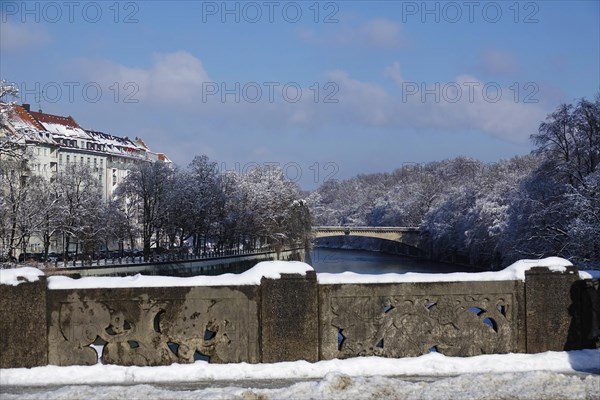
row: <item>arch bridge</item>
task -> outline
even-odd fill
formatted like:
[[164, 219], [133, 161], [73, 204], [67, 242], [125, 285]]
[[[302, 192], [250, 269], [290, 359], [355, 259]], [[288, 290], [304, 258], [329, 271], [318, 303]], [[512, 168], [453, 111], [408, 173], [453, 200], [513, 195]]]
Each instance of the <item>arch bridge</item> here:
[[318, 239], [318, 238], [338, 236], [359, 236], [376, 238], [398, 242], [411, 247], [419, 248], [419, 239], [420, 231], [418, 227], [382, 227], [360, 226], [315, 226], [313, 229], [313, 238]]

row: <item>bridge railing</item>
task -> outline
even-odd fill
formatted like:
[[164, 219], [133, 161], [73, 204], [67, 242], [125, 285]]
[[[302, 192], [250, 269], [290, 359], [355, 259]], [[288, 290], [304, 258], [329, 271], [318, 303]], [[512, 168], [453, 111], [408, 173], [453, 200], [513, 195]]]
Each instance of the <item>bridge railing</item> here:
[[344, 231], [348, 230], [353, 231], [382, 231], [389, 232], [387, 231], [408, 232], [414, 232], [419, 231], [419, 227], [404, 227], [382, 226], [378, 227], [372, 226], [317, 226], [313, 227], [313, 231]]
[[[146, 260], [142, 255], [134, 256], [118, 256], [106, 257], [101, 253], [96, 258], [82, 256], [69, 260], [66, 264], [68, 268], [99, 267], [104, 267], [109, 266], [114, 267], [152, 263], [169, 262], [176, 262], [195, 261], [224, 258], [235, 257], [245, 255], [254, 255], [276, 251], [272, 246], [262, 246], [264, 247], [253, 249], [228, 249], [204, 251], [200, 254], [168, 252], [161, 254], [151, 254]], [[29, 260], [19, 263], [14, 263], [14, 267], [27, 266], [31, 266], [42, 269], [49, 268], [61, 268], [65, 265], [63, 261], [56, 260], [52, 262], [42, 262]]]
[[525, 273], [525, 280], [400, 283], [319, 283], [315, 272], [309, 271], [304, 275], [281, 272], [281, 279], [263, 277], [259, 282], [219, 286], [216, 280], [207, 280], [205, 285], [195, 277], [191, 286], [181, 286], [179, 281], [130, 288], [131, 279], [119, 280], [113, 288], [89, 288], [90, 277], [78, 287], [78, 280], [73, 280], [73, 286], [52, 286], [65, 281], [42, 277], [39, 281], [11, 286], [2, 284], [0, 297], [0, 336], [4, 350], [0, 354], [0, 368], [30, 367], [40, 365], [89, 365], [98, 363], [98, 356], [90, 344], [102, 345], [101, 358], [104, 364], [133, 365], [165, 365], [173, 363], [190, 363], [202, 356], [215, 363], [270, 362], [299, 360], [313, 361], [362, 356], [400, 357], [415, 356], [435, 351], [450, 356], [471, 356], [480, 354], [557, 351], [600, 346], [597, 321], [598, 280], [581, 280], [575, 268], [569, 267], [564, 273], [536, 267]]

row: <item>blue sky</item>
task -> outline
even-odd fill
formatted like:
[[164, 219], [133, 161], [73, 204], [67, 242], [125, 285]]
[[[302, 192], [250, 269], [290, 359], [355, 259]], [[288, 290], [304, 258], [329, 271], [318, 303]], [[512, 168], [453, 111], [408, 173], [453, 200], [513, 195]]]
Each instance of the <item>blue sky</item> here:
[[196, 154], [206, 154], [224, 169], [242, 169], [247, 165], [278, 163], [305, 188], [314, 188], [327, 177], [346, 178], [361, 173], [390, 171], [407, 163], [420, 163], [464, 155], [490, 162], [530, 152], [529, 136], [560, 102], [573, 102], [582, 97], [593, 98], [600, 89], [600, 7], [597, 1], [459, 1], [455, 2], [369, 1], [226, 2], [178, 1], [16, 2], [0, 1], [0, 77], [18, 84], [22, 90], [21, 100], [48, 113], [73, 116], [82, 126], [128, 137], [140, 136], [156, 151], [165, 151], [178, 165], [186, 166]]

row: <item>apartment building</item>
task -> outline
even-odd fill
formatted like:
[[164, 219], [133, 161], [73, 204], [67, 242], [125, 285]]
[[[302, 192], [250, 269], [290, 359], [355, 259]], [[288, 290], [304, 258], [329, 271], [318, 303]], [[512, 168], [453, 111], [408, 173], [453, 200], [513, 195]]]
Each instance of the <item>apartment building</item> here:
[[[108, 133], [82, 128], [72, 116], [60, 116], [31, 110], [29, 104], [17, 105], [0, 104], [0, 109], [6, 117], [0, 127], [0, 142], [12, 142], [24, 148], [28, 170], [25, 174], [35, 174], [51, 180], [70, 163], [87, 164], [98, 179], [104, 200], [109, 199], [136, 163], [154, 161], [172, 163], [165, 154], [152, 152], [142, 139], [115, 136]], [[40, 247], [39, 241], [32, 238], [27, 251], [38, 252]], [[60, 251], [59, 248], [51, 251]]]

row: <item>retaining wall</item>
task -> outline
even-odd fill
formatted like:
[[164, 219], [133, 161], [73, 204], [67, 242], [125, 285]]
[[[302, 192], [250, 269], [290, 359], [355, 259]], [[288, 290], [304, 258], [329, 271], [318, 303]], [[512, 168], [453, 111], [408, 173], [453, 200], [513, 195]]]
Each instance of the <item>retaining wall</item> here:
[[106, 364], [133, 365], [163, 365], [205, 359], [217, 363], [293, 361], [301, 359], [311, 361], [374, 355], [386, 357], [416, 356], [432, 351], [454, 356], [515, 352], [537, 352], [599, 347], [599, 280], [578, 280], [577, 272], [573, 267], [562, 273], [534, 267], [526, 275], [526, 281], [450, 282], [364, 284], [318, 284], [314, 271], [305, 275], [283, 274], [280, 279], [262, 279], [261, 285], [48, 290], [45, 278], [16, 286], [0, 285], [0, 368], [29, 367], [49, 364], [62, 365], [88, 365], [97, 363], [97, 354], [90, 344], [103, 345], [102, 362]]

